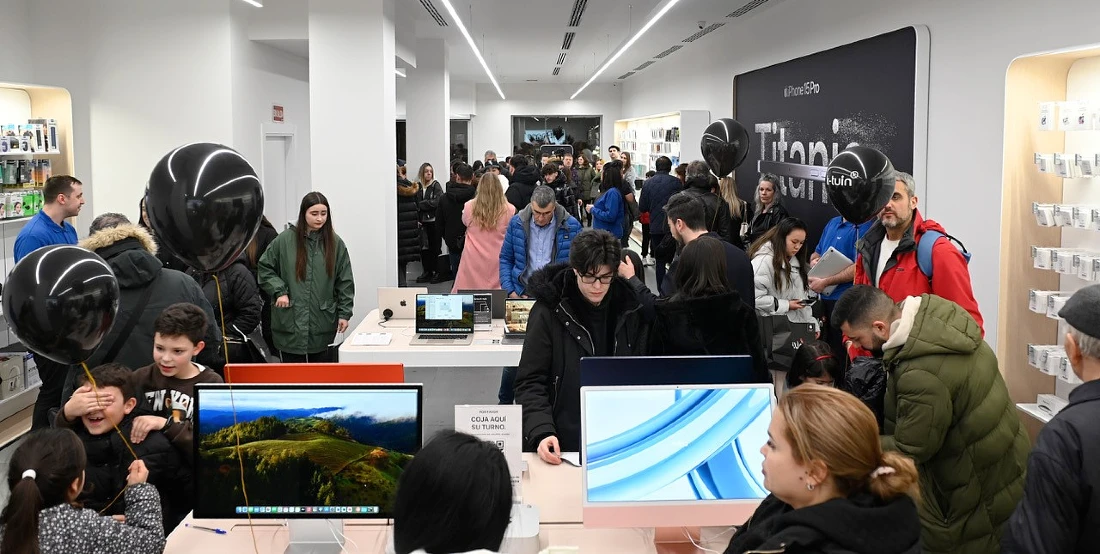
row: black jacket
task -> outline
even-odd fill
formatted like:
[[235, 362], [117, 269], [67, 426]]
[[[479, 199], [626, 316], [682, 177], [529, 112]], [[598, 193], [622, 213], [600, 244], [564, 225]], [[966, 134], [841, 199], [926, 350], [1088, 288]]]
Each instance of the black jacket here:
[[639, 209], [641, 213], [650, 213], [650, 233], [663, 235], [669, 232], [665, 211], [665, 207], [670, 197], [681, 191], [681, 183], [679, 179], [671, 176], [668, 172], [659, 172], [644, 182], [639, 200]]
[[772, 379], [768, 369], [756, 315], [753, 307], [744, 303], [738, 293], [730, 292], [714, 296], [686, 299], [667, 299], [656, 302], [649, 338], [649, 355], [658, 356], [719, 355], [748, 355], [752, 357], [756, 383], [771, 383]]
[[[580, 396], [579, 363], [581, 358], [595, 354], [592, 333], [607, 331], [587, 328], [579, 319], [578, 304], [586, 301], [577, 287], [575, 274], [567, 263], [550, 264], [532, 275], [527, 287], [527, 294], [537, 300], [529, 315], [527, 332], [515, 381], [515, 402], [523, 406], [523, 430], [526, 449], [534, 451], [542, 439], [552, 434], [558, 437], [562, 451], [573, 452], [580, 450]], [[646, 350], [645, 340], [648, 333], [645, 309], [632, 288], [625, 280], [614, 278], [604, 302], [609, 302], [608, 323], [614, 327], [613, 356], [643, 355]]]
[[449, 252], [454, 253], [461, 253], [462, 247], [459, 243], [460, 238], [466, 234], [466, 226], [462, 221], [462, 213], [465, 203], [475, 197], [476, 189], [474, 185], [455, 182], [448, 185], [448, 189], [439, 202], [436, 220], [437, 226], [441, 231], [443, 238], [447, 245]]
[[884, 416], [884, 403], [887, 384], [887, 378], [881, 359], [872, 357], [861, 356], [854, 359], [845, 374], [844, 381], [841, 388], [860, 399], [875, 414], [881, 434], [883, 428]]
[[[233, 331], [234, 328], [245, 335], [251, 334], [260, 324], [260, 316], [263, 303], [255, 277], [248, 269], [245, 259], [240, 258], [218, 275], [219, 283], [215, 282], [212, 274], [198, 272], [193, 270], [188, 273], [200, 284], [207, 300], [214, 309], [214, 314], [220, 325], [221, 310], [226, 317], [225, 326], [228, 336], [240, 338], [240, 334]], [[222, 307], [218, 310], [218, 287], [220, 283], [222, 297]]]
[[1096, 552], [1100, 541], [1100, 425], [1100, 381], [1091, 381], [1081, 385], [1070, 393], [1069, 402], [1040, 432], [1029, 459], [1024, 495], [1005, 529], [1001, 544], [1003, 554], [1044, 554], [1048, 553], [1079, 554]]
[[255, 252], [255, 260], [246, 256], [246, 261], [248, 268], [255, 278], [257, 271], [257, 263], [260, 258], [279, 233], [272, 224], [265, 219], [263, 219], [260, 224], [253, 239], [257, 246]]
[[517, 213], [529, 205], [534, 190], [538, 185], [540, 181], [539, 171], [533, 165], [527, 165], [514, 172], [509, 181], [509, 186], [505, 194], [509, 203], [516, 207]]
[[[221, 334], [212, 306], [195, 280], [182, 272], [164, 268], [155, 256], [156, 246], [148, 232], [134, 225], [121, 225], [96, 232], [81, 242], [81, 246], [96, 253], [108, 263], [117, 278], [120, 290], [120, 301], [115, 323], [108, 334], [103, 338], [102, 345], [87, 361], [88, 367], [94, 367], [107, 362], [117, 362], [134, 369], [153, 363], [153, 323], [163, 310], [173, 303], [188, 302], [200, 306], [207, 315], [208, 325], [204, 341], [206, 345], [196, 360], [201, 364], [216, 368], [225, 363], [221, 350]], [[130, 335], [122, 339], [125, 343], [114, 360], [104, 360], [105, 356], [119, 337], [129, 318], [136, 315], [139, 319]], [[135, 315], [136, 306], [145, 286], [154, 287], [145, 309]], [[223, 364], [216, 363], [220, 357]]]
[[425, 186], [421, 183], [416, 195], [419, 220], [422, 223], [431, 223], [436, 221], [439, 202], [444, 193], [443, 187], [437, 181], [433, 180], [429, 185]]
[[420, 256], [419, 223], [418, 213], [419, 214], [417, 198], [419, 190], [419, 184], [411, 183], [405, 178], [397, 177], [397, 242], [398, 264], [404, 264], [419, 260]]
[[742, 554], [746, 552], [808, 554], [920, 554], [920, 524], [915, 503], [906, 495], [883, 504], [867, 493], [848, 498], [840, 498], [797, 510], [771, 495], [764, 500], [747, 523], [739, 528], [726, 549], [724, 554]]
[[[726, 254], [726, 273], [730, 286], [734, 287], [747, 306], [755, 306], [755, 294], [754, 273], [750, 259], [745, 251], [727, 242], [723, 243]], [[672, 296], [676, 291], [675, 276], [679, 261], [677, 257], [670, 265], [664, 281], [661, 286], [661, 290], [664, 296]], [[714, 238], [721, 239], [716, 233], [711, 232], [704, 235]]]
[[711, 191], [711, 180], [706, 177], [694, 177], [686, 182], [685, 193], [703, 201], [705, 208], [705, 213], [707, 230], [716, 234], [721, 239], [733, 244], [733, 232], [729, 205], [724, 199]]
[[753, 218], [753, 209], [752, 204], [741, 200], [741, 207], [731, 206], [732, 213], [731, 214], [731, 243], [741, 249], [747, 251], [750, 245], [746, 241], [746, 239], [741, 236], [740, 231], [742, 224], [751, 222]]
[[785, 207], [777, 200], [771, 210], [767, 212], [755, 214], [752, 219], [746, 241], [747, 245], [750, 245], [772, 228], [776, 226], [782, 220], [790, 217]]
[[[128, 469], [134, 458], [117, 432], [113, 430], [101, 435], [90, 435], [79, 419], [74, 422], [65, 422], [63, 413], [59, 413], [56, 420], [57, 427], [70, 427], [83, 442], [87, 461], [85, 472], [85, 488], [78, 500], [84, 502], [85, 507], [99, 511], [110, 506], [103, 515], [125, 515], [125, 500], [121, 497], [111, 504], [116, 495], [125, 488]], [[193, 508], [192, 472], [168, 438], [162, 432], [152, 432], [140, 443], [131, 445], [135, 453], [145, 464], [149, 472], [148, 482], [157, 488], [162, 502], [165, 533], [170, 532]], [[132, 413], [120, 422], [119, 429], [129, 442], [134, 417]]]

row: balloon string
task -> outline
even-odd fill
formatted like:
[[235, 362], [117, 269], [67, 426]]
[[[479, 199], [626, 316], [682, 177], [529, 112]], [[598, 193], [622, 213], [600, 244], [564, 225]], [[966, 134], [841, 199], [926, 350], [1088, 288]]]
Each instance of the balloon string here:
[[[99, 389], [86, 363], [83, 360], [80, 364], [96, 397], [96, 401], [99, 408], [105, 410], [106, 408], [102, 403], [98, 393]], [[135, 460], [139, 459], [129, 442], [121, 430], [116, 424], [112, 424], [124, 444]], [[110, 507], [122, 496], [129, 485], [120, 490], [116, 496], [98, 513], [101, 515], [105, 514]]]
[[[235, 452], [239, 463], [241, 489], [244, 500], [246, 517], [248, 521], [255, 554], [260, 554], [251, 515], [249, 510], [250, 504], [245, 483], [243, 459], [240, 447], [240, 437], [231, 379], [226, 379], [230, 396], [235, 442]], [[212, 274], [216, 285], [223, 343], [223, 352], [227, 366], [229, 365], [228, 346], [222, 293], [220, 285], [220, 280], [216, 272]]]

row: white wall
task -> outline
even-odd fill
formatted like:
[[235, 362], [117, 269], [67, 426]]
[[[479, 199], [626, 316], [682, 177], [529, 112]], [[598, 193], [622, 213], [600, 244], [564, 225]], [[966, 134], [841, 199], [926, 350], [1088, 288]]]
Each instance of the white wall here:
[[[763, 10], [745, 23], [693, 44], [626, 82], [622, 109], [628, 117], [682, 109], [710, 109], [712, 118], [727, 117], [732, 111], [732, 81], [734, 75], [910, 25], [925, 24], [931, 33], [928, 158], [928, 192], [919, 205], [924, 214], [942, 223], [950, 233], [960, 238], [974, 255], [970, 266], [975, 292], [985, 322], [986, 340], [995, 346], [997, 322], [1000, 203], [1005, 70], [1013, 58], [1023, 54], [1100, 41], [1093, 25], [1066, 25], [1065, 16], [1080, 22], [1100, 20], [1100, 3], [1093, 0], [1054, 0], [1037, 9], [1034, 2], [1019, 0], [848, 0], [844, 2], [821, 2], [813, 0], [788, 0]], [[705, 54], [732, 51], [734, 56], [712, 56], [691, 75], [686, 87], [676, 64]], [[889, 84], [879, 84], [884, 94], [889, 92]]]
[[[242, 17], [247, 9], [256, 9], [238, 1], [233, 8], [231, 69], [233, 77], [233, 145], [261, 174], [263, 166], [262, 155], [263, 141], [261, 129], [264, 124], [274, 127], [295, 128], [293, 159], [288, 161], [294, 174], [287, 176], [288, 183], [293, 182], [303, 195], [311, 189], [311, 173], [309, 60], [248, 39], [250, 33]], [[272, 105], [283, 105], [285, 122], [281, 126], [272, 122]]]
[[493, 149], [502, 159], [513, 152], [512, 135], [512, 115], [583, 115], [603, 117], [601, 133], [602, 150], [613, 143], [614, 122], [622, 117], [622, 87], [611, 84], [592, 84], [575, 100], [569, 100], [569, 96], [576, 90], [576, 84], [515, 83], [502, 85], [507, 100], [502, 100], [491, 84], [479, 84], [476, 89], [477, 115], [471, 118], [470, 142], [469, 151], [476, 154]]

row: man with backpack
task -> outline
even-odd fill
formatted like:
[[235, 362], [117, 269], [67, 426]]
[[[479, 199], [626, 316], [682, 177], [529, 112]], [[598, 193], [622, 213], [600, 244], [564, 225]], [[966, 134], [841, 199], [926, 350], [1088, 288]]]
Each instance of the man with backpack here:
[[878, 220], [857, 244], [856, 270], [854, 284], [872, 285], [883, 290], [896, 302], [926, 293], [933, 294], [958, 304], [972, 316], [984, 335], [983, 319], [974, 296], [968, 269], [969, 253], [956, 247], [953, 243], [958, 241], [946, 233], [938, 223], [923, 218], [917, 209], [918, 199], [915, 193], [915, 179], [909, 174], [897, 171], [894, 194], [880, 213]]

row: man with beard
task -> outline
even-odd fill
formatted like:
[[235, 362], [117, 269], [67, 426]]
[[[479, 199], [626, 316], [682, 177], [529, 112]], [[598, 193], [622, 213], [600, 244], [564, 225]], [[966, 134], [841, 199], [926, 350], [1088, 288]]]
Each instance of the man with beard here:
[[[715, 233], [707, 231], [705, 220], [706, 208], [704, 201], [686, 192], [680, 192], [671, 196], [663, 208], [668, 230], [681, 248], [700, 237], [708, 236], [721, 240], [720, 236]], [[735, 288], [746, 305], [755, 306], [755, 296], [754, 273], [750, 259], [744, 250], [736, 247], [726, 241], [722, 241], [726, 256], [726, 265], [727, 279], [731, 287]], [[675, 277], [679, 262], [678, 257], [670, 265], [667, 273], [658, 288], [662, 297], [670, 297], [677, 292]]]
[[983, 320], [974, 296], [966, 260], [946, 236], [937, 239], [932, 249], [932, 276], [925, 275], [919, 266], [917, 257], [918, 245], [927, 231], [935, 231], [947, 235], [942, 226], [931, 220], [923, 219], [917, 207], [918, 199], [915, 193], [915, 179], [907, 173], [897, 172], [894, 192], [889, 202], [879, 213], [879, 219], [857, 244], [857, 257], [854, 284], [873, 285], [883, 290], [896, 302], [926, 293], [936, 295], [960, 305], [976, 321], [984, 337]]
[[1022, 497], [1029, 443], [1000, 372], [994, 351], [983, 341], [978, 323], [960, 305], [932, 294], [913, 295], [896, 304], [882, 289], [859, 284], [843, 294], [834, 311], [834, 322], [856, 345], [880, 355], [887, 375], [882, 444], [883, 450], [895, 450], [912, 458], [920, 474], [922, 548], [927, 553], [1000, 553], [1001, 530]]

